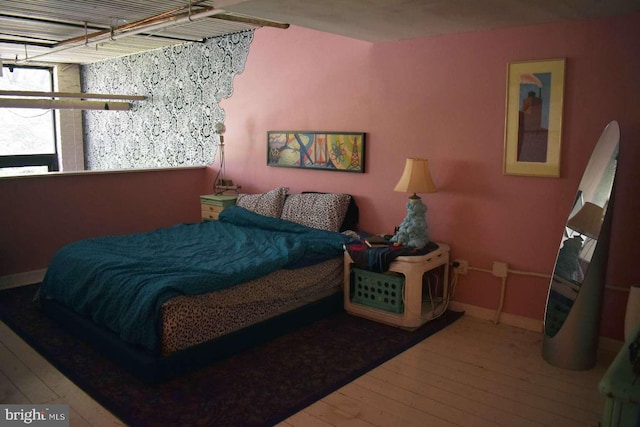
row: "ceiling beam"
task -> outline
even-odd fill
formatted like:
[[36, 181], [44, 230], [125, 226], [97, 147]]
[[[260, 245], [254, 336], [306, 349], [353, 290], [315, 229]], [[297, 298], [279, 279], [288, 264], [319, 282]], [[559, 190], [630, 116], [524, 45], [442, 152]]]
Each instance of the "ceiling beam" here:
[[0, 98], [0, 108], [20, 108], [43, 109], [66, 109], [89, 110], [130, 110], [130, 104], [126, 102], [90, 101], [78, 100], [65, 100], [43, 99], [4, 98]]
[[10, 44], [25, 45], [38, 47], [51, 48], [55, 46], [56, 41], [53, 41], [49, 43], [41, 42], [36, 42], [24, 40], [6, 39], [0, 39], [0, 43]]
[[[195, 13], [188, 12], [161, 18], [159, 20], [136, 27], [130, 27], [133, 23], [122, 26], [106, 32], [100, 32], [89, 34], [85, 36], [71, 38], [58, 43], [51, 51], [34, 55], [19, 61], [20, 62], [26, 62], [62, 51], [76, 48], [105, 41], [111, 41], [143, 33], [149, 31], [154, 31], [159, 29], [202, 19], [216, 14], [223, 13], [222, 9], [218, 9], [211, 7], [206, 7]], [[125, 26], [127, 30], [118, 30]]]
[[281, 23], [262, 19], [245, 17], [223, 13], [210, 17], [213, 19], [217, 19], [235, 22], [250, 24], [258, 26], [267, 27], [272, 27], [282, 29], [287, 29], [290, 25], [286, 23]]
[[69, 21], [63, 21], [45, 18], [41, 18], [29, 16], [6, 14], [0, 13], [0, 19], [13, 20], [24, 22], [24, 21], [31, 22], [54, 25], [70, 27], [75, 28], [88, 28], [94, 30], [99, 30], [104, 28], [104, 26], [98, 26], [86, 25], [82, 23], [73, 22]]
[[[111, 27], [91, 25], [87, 23], [81, 23], [25, 16], [5, 14], [0, 13], [0, 20], [4, 19], [25, 22], [34, 22], [40, 24], [81, 29], [85, 29], [85, 34], [71, 39], [60, 40], [50, 39], [38, 39], [34, 38], [28, 39], [22, 35], [4, 34], [0, 34], [0, 36], [14, 37], [10, 39], [0, 39], [0, 43], [15, 44], [38, 47], [54, 48], [61, 43], [65, 43], [75, 39], [84, 40], [89, 36], [96, 36], [102, 34], [108, 34], [112, 31]], [[151, 34], [141, 34], [147, 37], [184, 42], [198, 42], [201, 41], [188, 38], [172, 37], [163, 35]], [[155, 16], [161, 16], [173, 13], [188, 8], [188, 6], [182, 6]], [[118, 29], [130, 27], [149, 20], [150, 18], [145, 19], [120, 26]], [[191, 4], [193, 6], [208, 0], [200, 0]], [[86, 34], [90, 29], [91, 33]]]
[[5, 96], [35, 97], [46, 98], [67, 98], [90, 99], [100, 99], [123, 100], [146, 100], [147, 96], [135, 95], [105, 94], [74, 92], [52, 92], [30, 91], [22, 91], [0, 90], [0, 97]]
[[[59, 46], [80, 41], [83, 42], [88, 42], [92, 39], [115, 33], [123, 33], [128, 30], [173, 19], [183, 15], [192, 16], [193, 14], [191, 7], [195, 6], [207, 0], [200, 0], [189, 4], [191, 6], [183, 6], [166, 11], [162, 13], [116, 27], [107, 29], [60, 41], [58, 44]], [[189, 11], [180, 15], [175, 14], [189, 7]]]

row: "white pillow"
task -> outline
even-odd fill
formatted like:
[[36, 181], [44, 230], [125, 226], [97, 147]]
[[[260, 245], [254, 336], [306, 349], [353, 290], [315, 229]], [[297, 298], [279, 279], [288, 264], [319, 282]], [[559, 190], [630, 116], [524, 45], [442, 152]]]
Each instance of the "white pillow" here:
[[310, 227], [326, 230], [338, 232], [343, 221], [348, 207], [351, 196], [347, 194], [323, 193], [305, 193], [290, 195], [286, 197], [280, 218]]
[[236, 201], [236, 205], [259, 214], [276, 218], [280, 218], [286, 194], [287, 194], [287, 188], [281, 187], [265, 193], [255, 194], [240, 194]]

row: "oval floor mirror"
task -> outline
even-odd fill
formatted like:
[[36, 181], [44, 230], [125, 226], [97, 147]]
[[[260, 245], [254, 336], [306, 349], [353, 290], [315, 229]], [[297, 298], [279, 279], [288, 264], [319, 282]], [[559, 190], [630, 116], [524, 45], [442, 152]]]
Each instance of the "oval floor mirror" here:
[[567, 369], [582, 370], [592, 368], [596, 362], [599, 324], [606, 270], [609, 230], [612, 206], [611, 199], [617, 163], [620, 132], [618, 123], [614, 121], [606, 126], [595, 147], [580, 182], [562, 237], [548, 293], [544, 323], [543, 358], [552, 365]]

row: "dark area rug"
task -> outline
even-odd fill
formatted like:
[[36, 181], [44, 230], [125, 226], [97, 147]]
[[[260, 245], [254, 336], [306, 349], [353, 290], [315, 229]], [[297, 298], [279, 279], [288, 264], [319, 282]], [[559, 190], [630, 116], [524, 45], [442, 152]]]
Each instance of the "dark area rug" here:
[[452, 311], [412, 332], [381, 324], [341, 312], [330, 316], [286, 335], [165, 383], [154, 385], [145, 384], [83, 342], [74, 338], [41, 313], [32, 301], [38, 286], [33, 285], [0, 291], [0, 318], [58, 369], [102, 405], [130, 426], [243, 426], [274, 425], [450, 324], [463, 314]]

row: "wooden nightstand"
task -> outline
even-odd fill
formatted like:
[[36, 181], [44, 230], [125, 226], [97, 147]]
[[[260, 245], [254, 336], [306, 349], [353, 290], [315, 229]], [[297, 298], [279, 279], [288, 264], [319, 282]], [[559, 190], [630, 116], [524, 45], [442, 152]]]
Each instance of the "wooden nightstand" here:
[[220, 213], [227, 207], [235, 205], [237, 196], [233, 195], [200, 195], [201, 205], [202, 221], [217, 220]]
[[[416, 328], [440, 315], [446, 308], [445, 303], [448, 297], [449, 255], [450, 246], [438, 242], [438, 249], [421, 256], [400, 256], [390, 264], [389, 271], [399, 273], [404, 276], [404, 308], [402, 313], [396, 313], [353, 302], [351, 292], [351, 271], [353, 262], [348, 252], [344, 251], [344, 305], [347, 312], [356, 315], [392, 325], [410, 329]], [[424, 274], [443, 265], [441, 300], [431, 300], [428, 295], [423, 296], [423, 278]]]

